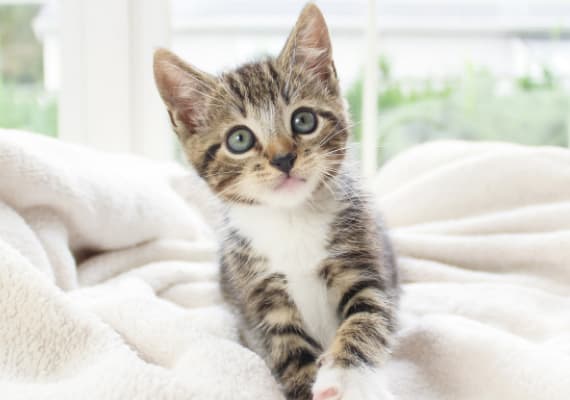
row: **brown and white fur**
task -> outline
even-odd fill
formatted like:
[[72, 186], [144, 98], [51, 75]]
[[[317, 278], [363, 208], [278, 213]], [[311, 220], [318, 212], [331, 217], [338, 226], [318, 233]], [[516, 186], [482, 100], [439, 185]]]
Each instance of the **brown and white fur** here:
[[[166, 50], [158, 50], [155, 55], [155, 76], [160, 93], [167, 106], [173, 127], [191, 163], [223, 203], [225, 215], [221, 253], [221, 284], [225, 298], [236, 310], [243, 323], [243, 341], [265, 359], [288, 399], [314, 400], [358, 400], [391, 398], [382, 379], [382, 367], [389, 354], [394, 330], [398, 295], [397, 273], [389, 242], [366, 195], [347, 165], [346, 149], [350, 127], [333, 62], [329, 35], [323, 16], [315, 5], [309, 4], [302, 12], [279, 57], [247, 64], [219, 76], [213, 76], [194, 68]], [[246, 127], [255, 136], [255, 144], [242, 155], [231, 151], [226, 137], [237, 126]], [[292, 126], [292, 114], [301, 108], [308, 109], [316, 115], [316, 129], [309, 134], [296, 134]], [[285, 154], [293, 158], [289, 169], [277, 168], [275, 161]]]

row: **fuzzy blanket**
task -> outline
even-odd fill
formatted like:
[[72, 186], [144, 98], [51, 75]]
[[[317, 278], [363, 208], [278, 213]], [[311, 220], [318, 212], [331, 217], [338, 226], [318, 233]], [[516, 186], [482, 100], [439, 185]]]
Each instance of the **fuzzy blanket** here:
[[[214, 218], [205, 189], [193, 174], [174, 164], [157, 163], [129, 156], [108, 155], [31, 134], [0, 130], [0, 399], [201, 399], [282, 399], [267, 368], [257, 356], [238, 344], [235, 322], [222, 303], [216, 281], [215, 243], [207, 222]], [[429, 144], [404, 153], [384, 167], [374, 184], [379, 205], [391, 227], [403, 275], [401, 330], [393, 358], [386, 367], [391, 388], [398, 400], [570, 399], [570, 217], [570, 152], [562, 149], [448, 142]]]

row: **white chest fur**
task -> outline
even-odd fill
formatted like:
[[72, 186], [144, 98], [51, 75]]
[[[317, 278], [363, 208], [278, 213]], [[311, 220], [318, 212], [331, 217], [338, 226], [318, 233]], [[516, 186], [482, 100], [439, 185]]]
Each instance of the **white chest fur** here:
[[308, 332], [325, 346], [329, 345], [336, 331], [337, 321], [333, 305], [329, 300], [325, 283], [318, 275], [318, 267], [327, 255], [325, 247], [329, 226], [334, 216], [332, 212], [316, 212], [310, 209], [295, 209], [291, 210], [261, 207], [240, 207], [231, 208], [230, 215], [231, 224], [250, 240], [254, 249], [269, 260], [271, 272], [278, 272], [286, 275], [288, 282], [288, 291], [299, 310], [307, 327]]

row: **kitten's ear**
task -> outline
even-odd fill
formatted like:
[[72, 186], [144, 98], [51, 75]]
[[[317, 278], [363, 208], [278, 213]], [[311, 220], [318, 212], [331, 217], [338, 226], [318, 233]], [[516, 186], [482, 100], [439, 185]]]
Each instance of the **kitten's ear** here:
[[318, 7], [314, 3], [309, 3], [302, 11], [283, 49], [278, 58], [278, 60], [285, 69], [290, 68], [294, 65], [298, 65], [302, 68], [306, 68], [308, 72], [312, 72], [320, 79], [326, 82], [336, 82], [336, 73], [334, 67], [332, 56], [332, 48], [328, 30], [324, 17]]
[[195, 132], [195, 128], [205, 116], [206, 112], [207, 101], [216, 85], [216, 78], [193, 67], [166, 49], [158, 49], [154, 55], [154, 76], [160, 94], [168, 109], [172, 125], [182, 140]]

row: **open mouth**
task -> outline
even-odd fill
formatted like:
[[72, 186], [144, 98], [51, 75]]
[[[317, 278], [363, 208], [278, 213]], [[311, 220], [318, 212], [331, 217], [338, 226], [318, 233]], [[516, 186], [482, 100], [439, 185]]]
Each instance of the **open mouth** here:
[[291, 191], [296, 189], [302, 186], [306, 183], [306, 179], [301, 178], [292, 176], [285, 176], [281, 181], [275, 188], [274, 190], [277, 191]]

